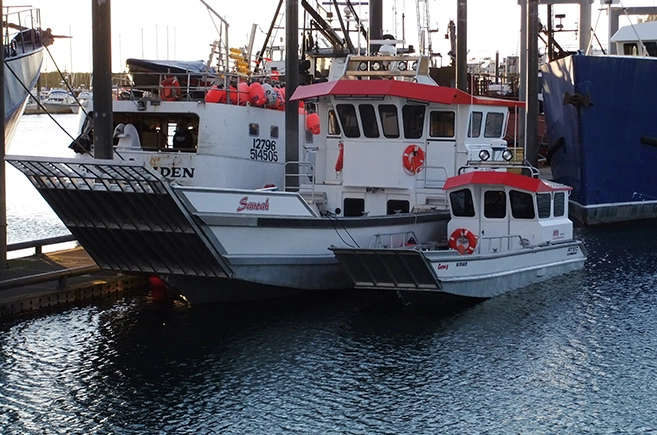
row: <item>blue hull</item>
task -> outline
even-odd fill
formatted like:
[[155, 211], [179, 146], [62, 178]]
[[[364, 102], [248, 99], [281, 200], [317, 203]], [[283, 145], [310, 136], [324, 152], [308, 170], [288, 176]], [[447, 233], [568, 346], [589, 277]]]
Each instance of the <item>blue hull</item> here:
[[655, 107], [657, 100], [657, 58], [640, 57], [574, 55], [550, 63], [543, 67], [544, 104], [547, 135], [552, 146], [548, 152], [554, 181], [572, 186], [571, 203], [572, 218], [586, 225], [591, 225], [657, 217], [657, 113]]

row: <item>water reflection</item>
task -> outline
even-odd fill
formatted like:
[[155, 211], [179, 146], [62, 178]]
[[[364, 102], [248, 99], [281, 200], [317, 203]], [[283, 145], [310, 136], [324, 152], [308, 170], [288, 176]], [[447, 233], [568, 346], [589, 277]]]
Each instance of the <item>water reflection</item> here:
[[649, 222], [590, 229], [576, 229], [591, 255], [583, 270], [482, 302], [421, 307], [404, 306], [391, 294], [353, 293], [320, 299], [297, 299], [280, 302], [237, 306], [189, 307], [178, 302], [139, 296], [85, 306], [0, 324], [0, 432], [9, 434], [64, 433], [352, 433], [639, 433], [657, 430], [656, 401], [657, 293], [656, 252], [644, 241], [654, 239], [657, 232]]

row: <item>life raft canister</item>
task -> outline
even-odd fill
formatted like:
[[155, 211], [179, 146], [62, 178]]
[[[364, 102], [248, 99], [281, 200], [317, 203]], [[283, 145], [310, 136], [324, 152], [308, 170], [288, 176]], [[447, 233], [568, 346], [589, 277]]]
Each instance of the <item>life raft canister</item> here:
[[403, 166], [407, 173], [414, 175], [418, 173], [422, 170], [424, 164], [425, 158], [424, 152], [420, 146], [416, 145], [409, 145], [405, 150], [402, 158]]
[[458, 251], [461, 255], [468, 254], [472, 254], [476, 248], [477, 242], [477, 238], [472, 232], [467, 229], [463, 228], [457, 228], [451, 235], [449, 241], [449, 247]]
[[159, 84], [162, 89], [162, 100], [167, 101], [173, 101], [178, 100], [181, 95], [181, 89], [178, 80], [175, 76], [171, 76], [166, 78]]

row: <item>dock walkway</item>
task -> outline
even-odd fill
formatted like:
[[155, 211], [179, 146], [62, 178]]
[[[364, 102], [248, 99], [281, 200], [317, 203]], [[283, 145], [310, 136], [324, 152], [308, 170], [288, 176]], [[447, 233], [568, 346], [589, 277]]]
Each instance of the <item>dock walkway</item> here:
[[0, 270], [0, 319], [64, 305], [68, 305], [82, 301], [126, 292], [140, 290], [148, 288], [148, 278], [144, 276], [130, 276], [100, 269], [81, 246], [49, 253], [37, 253], [31, 256], [8, 260], [8, 267]]

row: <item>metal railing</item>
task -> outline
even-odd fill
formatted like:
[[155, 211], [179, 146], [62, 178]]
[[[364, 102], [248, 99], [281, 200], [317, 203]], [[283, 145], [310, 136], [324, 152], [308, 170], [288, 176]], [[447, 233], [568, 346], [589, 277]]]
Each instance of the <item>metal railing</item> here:
[[[28, 275], [5, 279], [0, 279], [0, 290], [3, 290], [55, 281], [58, 281], [57, 289], [65, 289], [68, 278], [93, 273], [101, 270], [99, 266], [94, 263], [88, 265], [45, 272], [35, 273]], [[8, 252], [30, 249], [34, 249], [34, 255], [39, 256], [43, 255], [43, 247], [70, 242], [75, 242], [76, 238], [72, 235], [60, 236], [10, 244], [7, 245]]]
[[7, 246], [7, 251], [9, 252], [22, 250], [29, 249], [34, 249], [34, 255], [41, 255], [43, 252], [43, 247], [46, 246], [69, 242], [75, 242], [76, 238], [72, 235], [67, 235], [47, 238], [15, 243], [9, 244]]

